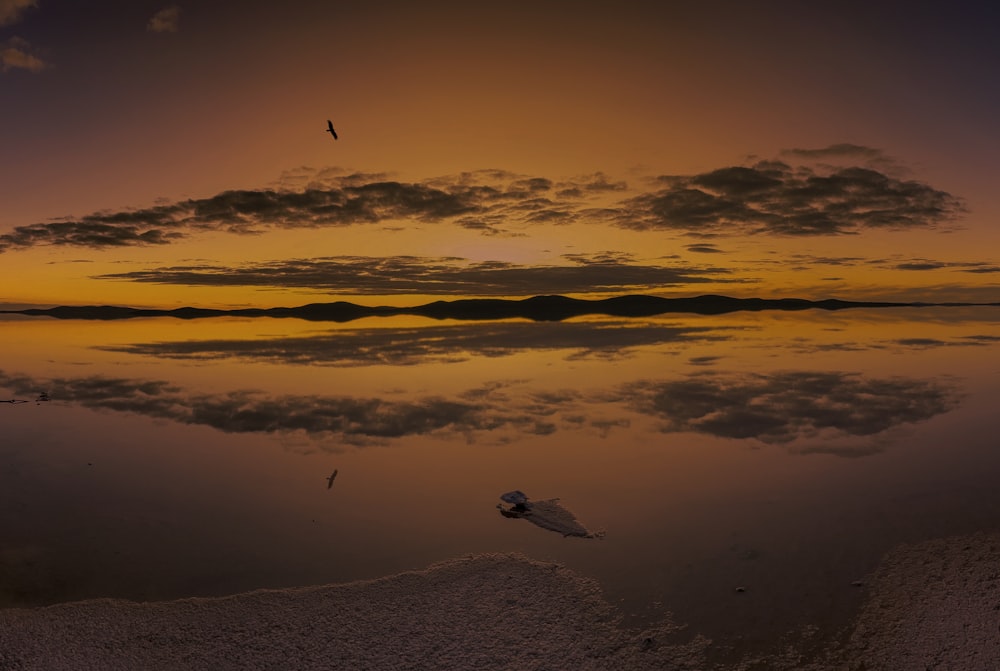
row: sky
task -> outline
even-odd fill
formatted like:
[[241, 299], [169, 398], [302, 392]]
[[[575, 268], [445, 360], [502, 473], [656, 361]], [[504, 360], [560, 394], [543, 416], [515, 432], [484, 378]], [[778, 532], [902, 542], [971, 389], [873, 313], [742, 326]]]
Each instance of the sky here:
[[[328, 300], [401, 305], [468, 296], [517, 297], [554, 293], [594, 298], [628, 293], [940, 301], [1000, 301], [1000, 197], [993, 181], [1000, 172], [1000, 93], [992, 84], [1000, 53], [998, 10], [972, 3], [742, 2], [338, 3], [311, 0], [220, 2], [0, 0], [0, 263], [6, 274], [0, 302], [9, 305], [100, 304], [225, 307], [293, 305]], [[324, 132], [330, 118], [340, 139]]]

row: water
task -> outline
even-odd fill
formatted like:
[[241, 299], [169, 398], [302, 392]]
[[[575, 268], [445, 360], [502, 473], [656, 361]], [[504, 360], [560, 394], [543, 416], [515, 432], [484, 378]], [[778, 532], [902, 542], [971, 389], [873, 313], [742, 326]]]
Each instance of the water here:
[[[0, 606], [31, 606], [99, 596], [146, 600], [373, 578], [468, 553], [515, 551], [558, 561], [596, 578], [637, 627], [671, 610], [677, 620], [720, 640], [769, 641], [811, 625], [828, 631], [844, 624], [864, 593], [855, 585], [898, 542], [1000, 527], [998, 393], [1000, 389], [1000, 308], [930, 308], [753, 313], [630, 319], [588, 317], [559, 322], [456, 322], [409, 317], [365, 319], [339, 324], [280, 319], [69, 321], [12, 318], [0, 322], [5, 351], [0, 370], [0, 398], [31, 401], [0, 405]], [[606, 531], [603, 539], [566, 538], [497, 513], [498, 495], [517, 488], [535, 499], [558, 498], [589, 529]]]

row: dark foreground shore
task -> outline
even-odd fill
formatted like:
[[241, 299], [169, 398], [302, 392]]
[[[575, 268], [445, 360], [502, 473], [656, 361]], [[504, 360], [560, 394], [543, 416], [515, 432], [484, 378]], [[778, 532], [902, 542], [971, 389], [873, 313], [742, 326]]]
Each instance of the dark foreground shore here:
[[[0, 670], [15, 670], [318, 669], [497, 669], [600, 670], [707, 669], [714, 643], [669, 621], [642, 632], [623, 629], [618, 612], [605, 601], [597, 583], [560, 566], [515, 555], [481, 555], [436, 564], [427, 569], [369, 581], [316, 587], [258, 591], [221, 598], [199, 598], [153, 603], [95, 600], [30, 609], [0, 610]], [[762, 669], [856, 670], [1000, 669], [1000, 535], [979, 534], [901, 547], [889, 554], [876, 573], [866, 580], [867, 600], [851, 628], [840, 636], [816, 635], [831, 642], [809, 652], [786, 649], [777, 657], [744, 660], [726, 668], [737, 670]]]

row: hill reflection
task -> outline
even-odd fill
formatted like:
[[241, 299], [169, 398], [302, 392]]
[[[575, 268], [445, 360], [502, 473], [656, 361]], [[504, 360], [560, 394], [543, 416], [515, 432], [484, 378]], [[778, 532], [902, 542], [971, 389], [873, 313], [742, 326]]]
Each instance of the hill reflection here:
[[381, 364], [406, 365], [463, 361], [473, 357], [501, 357], [528, 351], [573, 350], [569, 358], [599, 357], [610, 358], [622, 356], [632, 347], [725, 340], [729, 338], [724, 327], [603, 321], [599, 322], [476, 323], [406, 328], [370, 328], [305, 336], [244, 339], [221, 339], [142, 343], [100, 347], [104, 350], [172, 359], [218, 360], [229, 358], [247, 361], [310, 365], [361, 366]]

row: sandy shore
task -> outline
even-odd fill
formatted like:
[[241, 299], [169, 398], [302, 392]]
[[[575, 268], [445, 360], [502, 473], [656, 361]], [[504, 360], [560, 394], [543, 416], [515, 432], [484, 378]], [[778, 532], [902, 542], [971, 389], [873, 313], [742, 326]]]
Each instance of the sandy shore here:
[[[635, 670], [708, 668], [712, 642], [669, 622], [641, 633], [622, 629], [619, 614], [605, 601], [596, 583], [556, 564], [535, 561], [519, 555], [482, 555], [440, 563], [422, 571], [409, 572], [373, 581], [286, 590], [263, 590], [221, 598], [139, 603], [117, 600], [94, 600], [40, 608], [0, 610], [0, 670], [229, 669], [525, 669]], [[888, 555], [877, 572], [866, 581], [867, 599], [853, 626], [836, 641], [809, 652], [786, 650], [778, 657], [744, 660], [731, 669], [885, 670], [902, 671], [1000, 669], [1000, 535], [983, 534], [900, 547]]]

